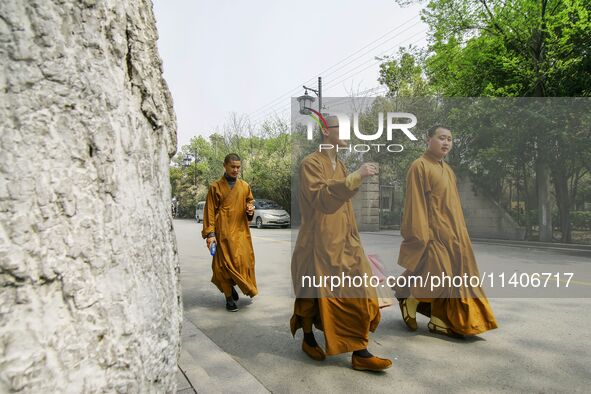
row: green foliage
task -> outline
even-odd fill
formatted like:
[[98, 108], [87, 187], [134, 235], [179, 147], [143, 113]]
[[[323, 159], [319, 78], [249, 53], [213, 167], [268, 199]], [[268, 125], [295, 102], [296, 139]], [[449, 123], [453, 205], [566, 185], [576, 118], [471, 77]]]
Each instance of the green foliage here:
[[429, 81], [439, 93], [448, 96], [589, 96], [591, 92], [591, 55], [588, 50], [591, 37], [590, 0], [490, 0], [486, 1], [466, 0], [431, 0], [423, 13], [423, 17], [431, 29], [432, 40], [426, 65], [426, 73], [429, 77]]
[[[170, 173], [172, 194], [179, 202], [179, 217], [194, 217], [197, 201], [205, 200], [209, 185], [224, 174], [223, 162], [224, 158], [228, 153], [237, 153], [242, 159], [241, 177], [250, 184], [255, 198], [275, 200], [287, 210], [290, 210], [290, 200], [291, 142], [287, 123], [280, 119], [271, 119], [263, 124], [261, 132], [255, 134], [245, 120], [234, 116], [223, 133], [214, 133], [207, 139], [201, 136], [193, 138], [189, 144], [182, 147], [177, 155], [173, 158]], [[187, 155], [198, 157], [187, 168], [183, 164], [183, 160]]]
[[420, 52], [412, 47], [400, 49], [398, 57], [390, 58], [389, 56], [380, 66], [378, 81], [389, 88], [388, 97], [417, 97], [426, 96], [432, 93], [431, 88], [424, 77], [421, 62], [422, 61]]
[[578, 230], [591, 230], [591, 211], [572, 211], [571, 214], [572, 225], [573, 229]]
[[[403, 48], [396, 58], [388, 60], [380, 66], [380, 82], [388, 87], [390, 96], [485, 97], [566, 97], [591, 96], [591, 0], [430, 0], [421, 14], [430, 29], [429, 46], [424, 52]], [[524, 202], [528, 210], [540, 202], [535, 187], [538, 175], [549, 168], [554, 192], [551, 202], [558, 208], [563, 241], [570, 240], [569, 213], [574, 206], [589, 201], [585, 180], [590, 169], [591, 143], [590, 116], [581, 116], [585, 111], [569, 111], [568, 105], [559, 105], [559, 117], [551, 101], [545, 107], [538, 102], [522, 106], [523, 113], [514, 112], [511, 107], [494, 109], [503, 119], [486, 116], [487, 108], [478, 108], [477, 101], [469, 117], [455, 117], [451, 110], [445, 123], [454, 126], [454, 138], [459, 133], [460, 143], [455, 146], [450, 159], [454, 164], [470, 174], [477, 185], [486, 190], [504, 206], [509, 206], [516, 195]], [[476, 124], [484, 119], [489, 123], [485, 129]], [[412, 0], [396, 0], [401, 4], [418, 3]], [[538, 221], [528, 217], [532, 227]], [[572, 106], [587, 105], [574, 102]], [[546, 118], [544, 113], [555, 113]], [[476, 135], [471, 130], [481, 130]]]
[[[591, 230], [591, 211], [570, 211], [570, 222], [572, 230], [588, 231]], [[525, 213], [518, 214], [514, 209], [511, 213], [512, 217], [522, 225], [527, 225], [534, 226], [537, 222], [538, 213], [537, 210], [530, 210]], [[559, 212], [555, 209], [552, 213], [553, 218], [553, 222], [558, 223], [559, 221]]]

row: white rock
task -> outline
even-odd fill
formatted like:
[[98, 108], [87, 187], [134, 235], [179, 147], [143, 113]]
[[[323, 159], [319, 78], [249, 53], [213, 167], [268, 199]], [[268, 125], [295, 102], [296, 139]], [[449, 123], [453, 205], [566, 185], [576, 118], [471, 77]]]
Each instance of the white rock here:
[[54, 3], [46, 0], [1, 0], [0, 5], [0, 147], [0, 363], [0, 392], [78, 392], [174, 393], [182, 311], [175, 240], [171, 228], [170, 195], [167, 163], [176, 150], [176, 122], [170, 94], [162, 78], [161, 61], [156, 48], [157, 33], [150, 0], [62, 0]]

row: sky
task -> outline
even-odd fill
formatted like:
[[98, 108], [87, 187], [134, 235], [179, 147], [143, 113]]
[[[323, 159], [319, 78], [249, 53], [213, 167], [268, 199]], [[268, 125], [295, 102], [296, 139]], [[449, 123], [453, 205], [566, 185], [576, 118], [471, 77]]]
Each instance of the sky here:
[[397, 54], [398, 46], [426, 46], [427, 26], [419, 19], [420, 5], [401, 7], [393, 0], [304, 0], [296, 1], [272, 0], [152, 0], [159, 34], [158, 49], [163, 62], [164, 76], [172, 93], [178, 125], [178, 148], [189, 143], [193, 136], [208, 136], [223, 129], [232, 113], [246, 117], [255, 125], [275, 114], [289, 117], [290, 98], [304, 94], [303, 85], [316, 89], [318, 76], [323, 77], [323, 97], [342, 97], [376, 88], [372, 93], [380, 93], [378, 78], [379, 61], [374, 58]]

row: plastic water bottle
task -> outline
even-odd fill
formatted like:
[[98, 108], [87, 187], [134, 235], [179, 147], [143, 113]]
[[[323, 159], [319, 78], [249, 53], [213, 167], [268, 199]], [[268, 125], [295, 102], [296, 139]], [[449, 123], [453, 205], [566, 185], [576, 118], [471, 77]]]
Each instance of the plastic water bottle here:
[[210, 252], [211, 256], [214, 256], [216, 252], [216, 242], [213, 242], [210, 247]]

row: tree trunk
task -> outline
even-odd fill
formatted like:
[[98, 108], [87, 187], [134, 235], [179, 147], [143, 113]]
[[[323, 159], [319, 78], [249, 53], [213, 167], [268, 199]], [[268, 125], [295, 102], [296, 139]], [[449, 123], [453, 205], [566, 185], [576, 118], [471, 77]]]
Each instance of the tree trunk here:
[[537, 188], [538, 210], [539, 241], [546, 242], [551, 242], [553, 229], [552, 224], [551, 206], [549, 197], [550, 181], [549, 170], [543, 161], [538, 157], [536, 161], [536, 184]]
[[[550, 199], [550, 179], [548, 166], [543, 153], [545, 144], [542, 142], [537, 145], [536, 172], [536, 179], [538, 199], [538, 210], [539, 240], [543, 242], [551, 242], [553, 233], [551, 208]], [[546, 22], [547, 0], [541, 0], [540, 4], [541, 8], [540, 12], [541, 22], [540, 29], [532, 33], [532, 39], [533, 57], [536, 77], [534, 91], [534, 97], [545, 97], [545, 76], [542, 71], [542, 66], [545, 62], [545, 54]], [[541, 134], [547, 134], [546, 129]], [[543, 141], [545, 136], [541, 136]]]
[[532, 223], [530, 222], [529, 213], [532, 204], [530, 199], [528, 179], [527, 173], [527, 169], [525, 164], [523, 164], [523, 172], [524, 194], [524, 214], [525, 216], [524, 221], [526, 228], [525, 238], [528, 240], [532, 238]]
[[560, 174], [561, 176], [554, 179], [556, 193], [557, 203], [559, 211], [560, 228], [562, 233], [561, 242], [571, 243], [570, 210], [570, 201], [568, 187], [568, 177], [564, 174]]
[[0, 392], [56, 393], [61, 392], [174, 392], [182, 313], [178, 273], [178, 257], [172, 228], [170, 185], [167, 166], [176, 149], [176, 123], [170, 95], [162, 76], [152, 4], [149, 0], [26, 0], [4, 0], [0, 2], [0, 85], [3, 93], [0, 97], [0, 296]]

